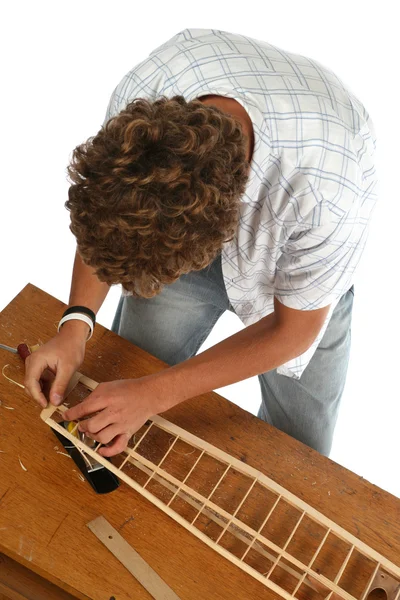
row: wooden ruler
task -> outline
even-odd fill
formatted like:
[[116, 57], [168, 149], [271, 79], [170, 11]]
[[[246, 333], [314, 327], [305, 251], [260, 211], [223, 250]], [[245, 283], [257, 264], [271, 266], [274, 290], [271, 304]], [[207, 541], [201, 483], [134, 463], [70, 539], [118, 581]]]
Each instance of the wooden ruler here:
[[129, 571], [152, 596], [156, 600], [181, 600], [175, 593], [150, 566], [126, 541], [110, 524], [102, 515], [87, 524], [88, 528]]

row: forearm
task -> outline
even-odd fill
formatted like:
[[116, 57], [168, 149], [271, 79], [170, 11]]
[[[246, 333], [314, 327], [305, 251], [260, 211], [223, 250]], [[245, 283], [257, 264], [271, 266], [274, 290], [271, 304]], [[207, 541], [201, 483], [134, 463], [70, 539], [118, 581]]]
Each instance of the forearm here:
[[[110, 288], [108, 284], [101, 282], [95, 274], [93, 269], [85, 264], [77, 252], [76, 252], [73, 269], [70, 293], [68, 307], [77, 305], [89, 307], [96, 314], [102, 305], [107, 295]], [[63, 328], [73, 329], [87, 333], [89, 330], [89, 326], [85, 322], [74, 320], [64, 323]]]
[[165, 410], [184, 400], [237, 382], [273, 369], [303, 353], [309, 346], [309, 340], [300, 339], [290, 329], [276, 324], [274, 313], [203, 352], [179, 364], [157, 373], [165, 401]]

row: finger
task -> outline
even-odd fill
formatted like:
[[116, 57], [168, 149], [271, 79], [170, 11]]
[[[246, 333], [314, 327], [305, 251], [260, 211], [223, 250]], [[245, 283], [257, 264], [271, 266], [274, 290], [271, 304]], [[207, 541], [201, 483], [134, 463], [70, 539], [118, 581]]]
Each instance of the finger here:
[[112, 413], [104, 409], [96, 415], [88, 419], [84, 420], [80, 422], [78, 427], [79, 431], [91, 434], [96, 434], [107, 427], [113, 423], [113, 417]]
[[47, 367], [47, 361], [43, 360], [38, 360], [38, 356], [33, 363], [29, 356], [25, 362], [25, 377], [24, 381], [25, 391], [36, 401], [43, 407], [47, 407], [47, 401], [42, 391], [40, 383], [40, 379], [43, 372]]
[[94, 434], [89, 434], [94, 440], [103, 444], [107, 444], [113, 440], [117, 436], [121, 434], [122, 425], [118, 424], [113, 424], [106, 427], [98, 433]]
[[105, 457], [110, 457], [115, 455], [124, 451], [127, 446], [128, 442], [130, 438], [129, 434], [125, 433], [116, 436], [114, 439], [112, 444], [106, 447], [99, 448], [99, 454]]
[[55, 378], [50, 390], [50, 402], [55, 406], [59, 406], [63, 401], [64, 395], [67, 387], [72, 375], [72, 372], [70, 368], [65, 368], [61, 365], [57, 365], [57, 370]]
[[47, 369], [46, 369], [41, 376], [40, 382], [42, 387], [42, 391], [48, 401], [49, 397], [50, 399], [50, 395], [51, 387], [55, 378], [55, 376], [51, 370]]
[[70, 421], [74, 421], [82, 418], [90, 414], [100, 411], [108, 406], [107, 401], [107, 397], [101, 395], [94, 395], [94, 392], [79, 404], [67, 410], [64, 414], [65, 419]]

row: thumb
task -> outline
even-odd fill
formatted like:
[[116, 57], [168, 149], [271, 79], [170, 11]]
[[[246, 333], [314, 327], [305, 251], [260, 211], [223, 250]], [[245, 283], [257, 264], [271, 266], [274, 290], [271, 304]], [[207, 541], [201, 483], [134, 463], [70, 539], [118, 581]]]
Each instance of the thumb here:
[[50, 390], [50, 401], [52, 405], [58, 406], [62, 404], [65, 392], [69, 382], [71, 378], [71, 374], [69, 370], [58, 368], [57, 371], [56, 376]]

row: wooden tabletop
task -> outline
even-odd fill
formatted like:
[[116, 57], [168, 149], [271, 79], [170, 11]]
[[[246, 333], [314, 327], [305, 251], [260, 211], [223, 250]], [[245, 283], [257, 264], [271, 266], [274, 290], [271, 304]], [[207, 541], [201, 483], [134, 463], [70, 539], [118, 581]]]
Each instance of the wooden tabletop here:
[[[87, 483], [78, 478], [73, 461], [54, 450], [57, 440], [48, 426], [39, 419], [40, 408], [19, 388], [0, 376], [0, 542], [0, 552], [28, 568], [77, 598], [96, 600], [149, 600], [150, 596], [129, 573], [90, 532], [86, 524], [100, 515], [106, 518], [183, 600], [272, 599], [276, 595], [211, 549], [125, 484], [113, 493], [102, 496], [95, 494]], [[265, 423], [215, 393], [211, 392], [185, 402], [163, 414], [166, 418], [261, 471], [395, 563], [400, 561], [400, 500]], [[63, 303], [29, 283], [0, 314], [0, 343], [15, 347], [22, 342], [32, 345], [49, 340], [56, 332], [56, 325], [64, 309]], [[164, 363], [98, 324], [92, 339], [88, 342], [85, 360], [80, 371], [98, 382], [123, 378], [135, 378], [167, 368]], [[0, 366], [10, 364], [6, 372], [23, 383], [23, 365], [19, 356], [0, 350]]]

